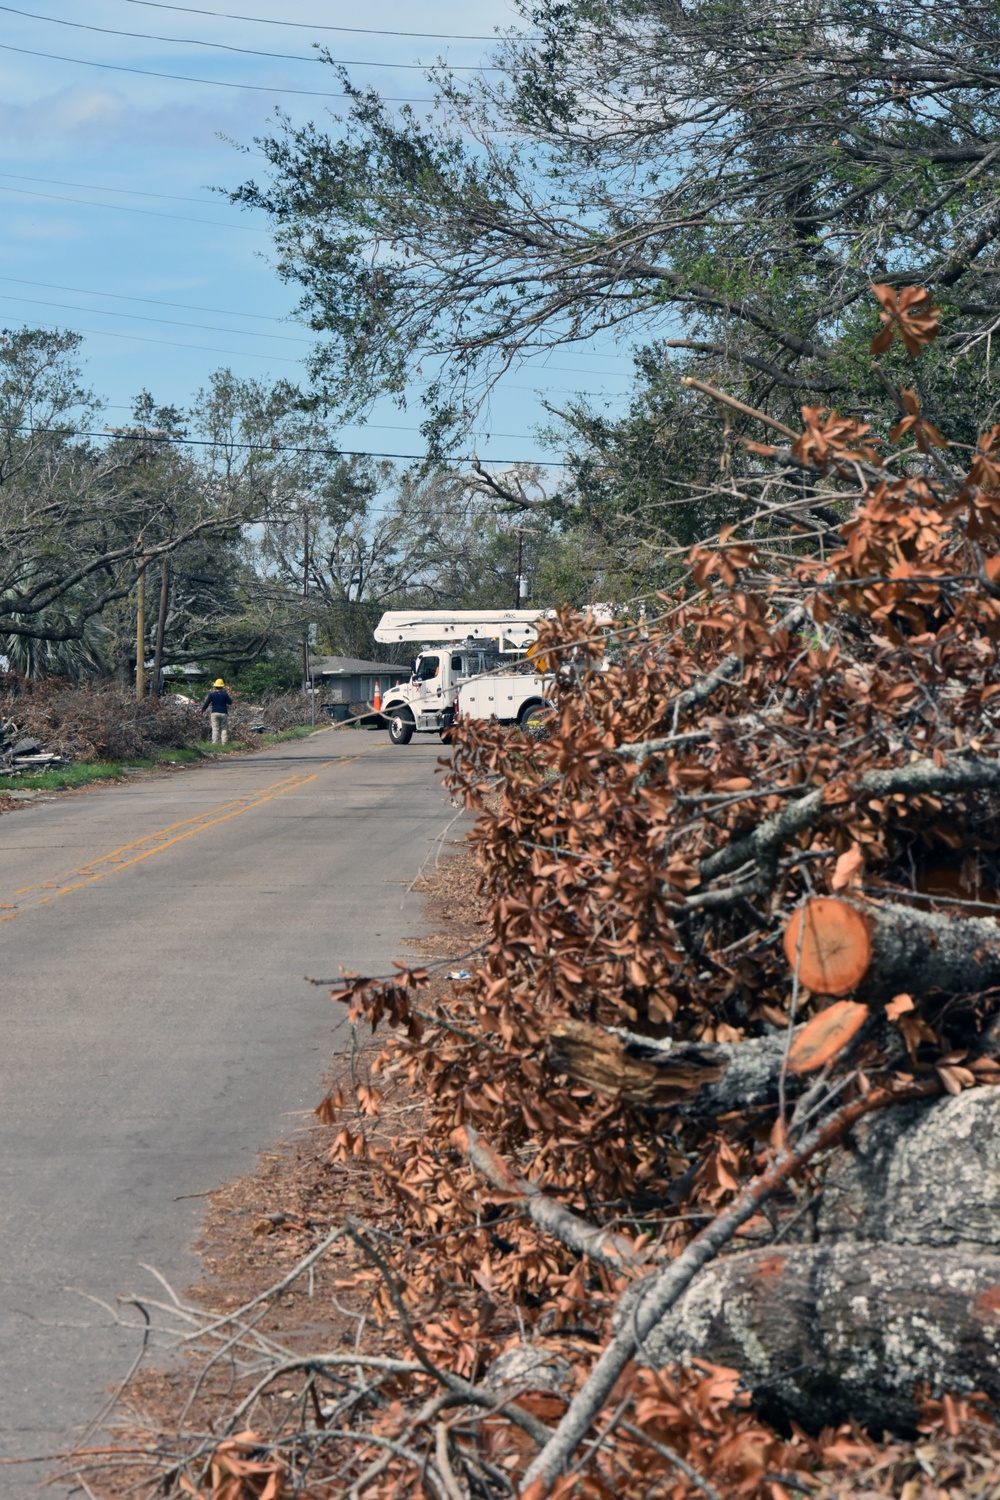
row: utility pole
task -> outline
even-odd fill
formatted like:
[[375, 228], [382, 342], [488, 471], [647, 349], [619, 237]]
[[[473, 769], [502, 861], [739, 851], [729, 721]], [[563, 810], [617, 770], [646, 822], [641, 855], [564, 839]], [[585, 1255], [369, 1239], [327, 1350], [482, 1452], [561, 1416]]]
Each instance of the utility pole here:
[[[307, 600], [309, 592], [309, 520], [307, 512], [304, 517], [304, 550], [303, 573], [303, 601]], [[308, 692], [311, 685], [309, 673], [309, 635], [308, 622], [304, 621], [302, 645], [303, 679], [303, 691]]]
[[512, 527], [516, 532], [518, 540], [517, 545], [517, 561], [516, 568], [514, 608], [520, 608], [528, 594], [527, 580], [523, 574], [523, 537], [526, 532], [535, 532], [539, 528], [527, 526]]
[[164, 558], [161, 564], [161, 579], [160, 596], [151, 690], [154, 695], [159, 695], [161, 686], [160, 679], [162, 664], [165, 630], [169, 591], [169, 562]]
[[145, 562], [141, 557], [137, 583], [136, 627], [136, 676], [135, 687], [137, 700], [141, 700], [145, 695]]

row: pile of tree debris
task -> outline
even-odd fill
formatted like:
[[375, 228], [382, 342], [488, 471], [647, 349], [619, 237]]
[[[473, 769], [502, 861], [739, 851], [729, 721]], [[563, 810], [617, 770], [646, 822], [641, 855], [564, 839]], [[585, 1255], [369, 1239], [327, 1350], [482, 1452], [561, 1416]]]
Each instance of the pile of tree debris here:
[[0, 674], [0, 714], [8, 727], [5, 731], [7, 744], [15, 735], [22, 740], [34, 740], [58, 761], [137, 760], [160, 749], [195, 744], [202, 726], [197, 712], [174, 707], [168, 699], [150, 697], [137, 701], [131, 689], [98, 682], [79, 682], [50, 677], [28, 678], [16, 673]]
[[[342, 1295], [397, 1338], [392, 1356], [365, 1347], [297, 1356], [256, 1343], [250, 1320], [209, 1330], [248, 1383], [214, 1433], [173, 1444], [167, 1493], [464, 1497], [675, 1494], [788, 1498], [857, 1472], [879, 1492], [912, 1496], [998, 1484], [993, 1410], [1000, 1399], [1000, 679], [1000, 426], [959, 461], [924, 414], [915, 390], [885, 380], [900, 415], [883, 442], [861, 421], [810, 407], [788, 449], [756, 443], [767, 492], [751, 519], [693, 553], [688, 576], [657, 617], [611, 633], [564, 614], [539, 641], [556, 686], [548, 737], [532, 741], [480, 722], [460, 726], [450, 783], [479, 814], [474, 836], [489, 902], [489, 934], [445, 999], [428, 999], [426, 970], [339, 987], [355, 1019], [390, 1027], [380, 1073], [426, 1102], [419, 1132], [378, 1145], [366, 1124], [380, 1109], [375, 1086], [324, 1101], [333, 1165], [363, 1162], [398, 1222], [392, 1235], [343, 1224], [360, 1257]], [[898, 333], [912, 358], [938, 329], [925, 292], [882, 287], [880, 351]], [[985, 1467], [920, 1468], [918, 1434], [941, 1434], [992, 1456]], [[300, 1372], [299, 1418], [273, 1423], [260, 1396]]]
[[[133, 761], [151, 757], [156, 751], [197, 746], [207, 733], [207, 720], [196, 701], [176, 695], [149, 696], [137, 701], [132, 689], [99, 682], [79, 682], [56, 678], [28, 678], [12, 673], [0, 674], [0, 721], [5, 725], [0, 750], [2, 774], [46, 770], [73, 761]], [[238, 703], [230, 710], [230, 740], [250, 748], [260, 732], [278, 732], [306, 721], [309, 715], [308, 700], [301, 694], [286, 694], [260, 706]]]

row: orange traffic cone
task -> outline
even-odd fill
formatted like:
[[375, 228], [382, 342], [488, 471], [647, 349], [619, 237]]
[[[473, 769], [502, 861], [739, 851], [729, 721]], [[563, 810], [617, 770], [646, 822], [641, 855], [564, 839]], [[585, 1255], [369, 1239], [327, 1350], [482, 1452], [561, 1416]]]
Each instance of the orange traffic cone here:
[[373, 703], [373, 707], [376, 712], [380, 711], [381, 707], [381, 700], [380, 685], [378, 680], [376, 680], [374, 688]]

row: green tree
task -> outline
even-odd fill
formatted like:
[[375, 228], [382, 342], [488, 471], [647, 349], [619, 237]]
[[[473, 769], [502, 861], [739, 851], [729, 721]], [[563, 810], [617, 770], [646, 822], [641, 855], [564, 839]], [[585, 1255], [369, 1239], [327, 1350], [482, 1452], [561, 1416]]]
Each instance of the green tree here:
[[246, 183], [234, 196], [271, 214], [284, 277], [300, 285], [311, 325], [327, 337], [314, 362], [318, 392], [344, 410], [359, 411], [380, 391], [403, 397], [415, 370], [432, 371], [427, 430], [433, 444], [460, 430], [502, 373], [539, 351], [613, 329], [660, 338], [659, 351], [736, 386], [754, 404], [795, 415], [800, 401], [869, 406], [878, 387], [862, 352], [873, 329], [868, 283], [926, 284], [947, 307], [949, 331], [921, 376], [932, 404], [961, 406], [961, 434], [972, 431], [994, 399], [987, 378], [999, 270], [1000, 14], [992, 0], [844, 0], [834, 8], [821, 0], [524, 0], [524, 30], [496, 47], [499, 81], [463, 85], [445, 71], [438, 74], [442, 108], [430, 122], [355, 89], [350, 117], [335, 133], [290, 124], [259, 143], [272, 165], [270, 181]]

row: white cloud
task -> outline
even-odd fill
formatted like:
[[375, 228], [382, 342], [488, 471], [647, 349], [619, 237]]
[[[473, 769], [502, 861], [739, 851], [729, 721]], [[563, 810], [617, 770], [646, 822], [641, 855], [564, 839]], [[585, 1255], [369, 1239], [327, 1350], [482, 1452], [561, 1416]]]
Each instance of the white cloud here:
[[243, 139], [263, 129], [270, 112], [258, 97], [238, 97], [214, 107], [171, 101], [148, 107], [140, 106], [115, 87], [67, 87], [22, 104], [0, 103], [0, 132], [8, 142], [17, 141], [22, 160], [26, 155], [49, 156], [55, 153], [64, 156], [71, 140], [75, 152], [81, 148], [127, 147], [156, 145], [168, 148], [217, 150], [219, 133]]

